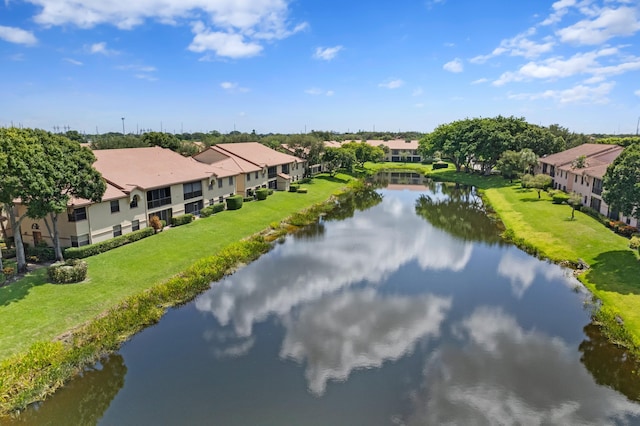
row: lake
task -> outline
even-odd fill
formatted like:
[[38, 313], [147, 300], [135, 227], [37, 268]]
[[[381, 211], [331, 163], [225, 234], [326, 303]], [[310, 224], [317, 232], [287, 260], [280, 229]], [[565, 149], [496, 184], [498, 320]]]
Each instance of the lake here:
[[169, 310], [158, 324], [147, 329], [43, 403], [32, 406], [12, 424], [90, 424], [113, 425], [169, 424], [272, 425], [577, 424], [586, 425], [640, 423], [640, 383], [635, 372], [635, 362], [621, 349], [607, 342], [590, 320], [591, 298], [569, 270], [537, 259], [499, 240], [500, 229], [487, 215], [477, 194], [472, 189], [425, 181], [418, 174], [388, 173], [378, 180], [385, 188], [348, 197], [316, 224], [280, 241], [270, 252], [221, 281], [187, 305]]

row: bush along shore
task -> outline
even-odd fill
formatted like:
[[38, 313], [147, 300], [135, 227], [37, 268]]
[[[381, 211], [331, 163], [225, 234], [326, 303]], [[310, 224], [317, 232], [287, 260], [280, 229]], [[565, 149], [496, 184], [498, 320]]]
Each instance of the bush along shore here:
[[273, 223], [267, 230], [243, 240], [229, 245], [215, 255], [199, 260], [185, 271], [147, 290], [132, 296], [80, 327], [70, 331], [53, 341], [43, 341], [35, 343], [25, 352], [14, 355], [0, 362], [0, 418], [16, 414], [32, 403], [43, 400], [85, 369], [106, 355], [117, 350], [121, 344], [143, 329], [158, 322], [169, 307], [176, 306], [189, 302], [198, 295], [210, 288], [211, 283], [219, 280], [231, 273], [239, 266], [253, 261], [271, 249], [273, 242], [284, 236], [316, 221], [320, 215], [327, 213], [334, 209], [339, 198], [362, 187], [360, 181], [353, 181], [345, 189], [336, 193], [326, 201], [294, 214], [279, 223]]

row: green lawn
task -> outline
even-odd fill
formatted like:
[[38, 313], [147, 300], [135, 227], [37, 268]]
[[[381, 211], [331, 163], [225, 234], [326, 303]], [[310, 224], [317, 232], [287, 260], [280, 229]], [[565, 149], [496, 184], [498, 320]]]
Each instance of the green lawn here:
[[265, 229], [273, 222], [278, 222], [296, 212], [323, 201], [346, 184], [350, 178], [340, 174], [335, 177], [321, 176], [302, 186], [309, 189], [307, 194], [276, 192], [264, 201], [253, 201], [244, 204], [241, 210], [220, 212], [208, 218], [199, 219], [190, 224], [166, 230], [159, 234], [126, 246], [87, 259], [89, 266], [89, 277], [87, 282], [70, 285], [56, 285], [48, 283], [44, 269], [37, 270], [21, 280], [8, 286], [0, 288], [0, 359], [25, 350], [36, 341], [49, 340], [83, 323], [120, 302], [127, 297], [149, 288], [186, 269], [197, 260], [214, 254], [227, 245]]
[[629, 240], [616, 234], [588, 215], [575, 211], [575, 220], [570, 220], [571, 210], [570, 206], [552, 204], [549, 196], [543, 191], [540, 200], [536, 191], [522, 189], [519, 183], [510, 183], [497, 176], [485, 177], [446, 170], [437, 170], [432, 174], [446, 180], [450, 180], [474, 185], [485, 190], [485, 196], [504, 224], [507, 229], [512, 229], [517, 237], [522, 238], [535, 247], [547, 257], [556, 262], [564, 260], [576, 261], [581, 258], [592, 267], [580, 277], [583, 282], [605, 306], [623, 319], [626, 328], [631, 334], [636, 345], [640, 347], [640, 264], [637, 251], [628, 248]]

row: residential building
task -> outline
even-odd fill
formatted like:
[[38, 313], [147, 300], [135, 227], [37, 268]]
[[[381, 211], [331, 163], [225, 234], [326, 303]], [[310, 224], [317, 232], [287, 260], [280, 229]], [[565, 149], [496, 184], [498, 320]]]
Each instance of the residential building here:
[[581, 195], [583, 205], [588, 206], [601, 213], [615, 220], [620, 220], [632, 226], [638, 226], [637, 219], [622, 215], [617, 211], [611, 209], [602, 198], [603, 186], [603, 178], [609, 165], [622, 153], [623, 147], [617, 145], [597, 144], [584, 144], [565, 151], [540, 158], [535, 172], [546, 174], [553, 178], [552, 184], [554, 189], [558, 189], [568, 192], [575, 192]]
[[216, 165], [224, 163], [228, 167], [235, 167], [239, 174], [237, 192], [245, 195], [247, 190], [262, 187], [287, 191], [290, 184], [304, 177], [305, 161], [297, 157], [279, 152], [257, 142], [247, 142], [245, 143], [228, 143], [215, 145], [193, 157], [197, 161], [207, 164]]
[[[393, 162], [418, 163], [422, 161], [422, 157], [419, 151], [419, 144], [418, 140], [410, 140], [396, 139], [394, 140], [365, 140], [366, 143], [372, 146], [385, 148], [385, 156], [384, 161]], [[343, 145], [339, 142], [333, 141], [325, 141], [325, 147], [332, 147], [339, 148]], [[346, 141], [342, 143], [354, 142], [358, 143], [359, 141]]]
[[[93, 165], [102, 175], [107, 184], [107, 189], [100, 203], [79, 199], [72, 199], [65, 215], [59, 215], [58, 224], [61, 245], [65, 247], [86, 245], [102, 241], [146, 227], [150, 217], [156, 216], [169, 223], [173, 216], [189, 213], [198, 214], [203, 207], [220, 202], [236, 192], [237, 171], [226, 168], [224, 164], [208, 165], [161, 147], [94, 150], [97, 160]], [[21, 227], [24, 241], [35, 245], [42, 240], [52, 246], [51, 237], [43, 221], [25, 218]], [[18, 206], [19, 215], [24, 212], [24, 206]]]

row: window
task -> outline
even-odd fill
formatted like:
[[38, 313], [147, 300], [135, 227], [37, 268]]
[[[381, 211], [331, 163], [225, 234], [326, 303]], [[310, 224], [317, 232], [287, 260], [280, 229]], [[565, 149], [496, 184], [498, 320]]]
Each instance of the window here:
[[169, 224], [171, 223], [172, 213], [172, 209], [171, 208], [164, 210], [155, 212], [150, 214], [148, 218], [151, 219], [152, 216], [158, 216], [159, 219], [165, 221], [165, 224]]
[[203, 202], [202, 200], [201, 200], [190, 203], [188, 203], [184, 205], [185, 209], [185, 214], [191, 214], [198, 215], [200, 214], [200, 210], [204, 207]]
[[290, 172], [289, 164], [283, 164], [282, 167], [282, 173], [287, 174], [291, 173]]
[[268, 177], [269, 179], [274, 178], [277, 176], [277, 166], [273, 166], [275, 167], [269, 167], [268, 170]]
[[122, 225], [117, 225], [113, 226], [113, 237], [117, 237], [121, 235], [122, 235], [121, 226]]
[[116, 213], [120, 211], [119, 202], [119, 200], [114, 200], [110, 202], [110, 205], [111, 213]]
[[592, 208], [598, 212], [600, 212], [601, 204], [601, 200], [597, 198], [593, 197], [591, 197], [591, 201], [590, 206]]
[[223, 183], [222, 179], [218, 179], [218, 188], [222, 188], [223, 187]]
[[209, 190], [213, 190], [214, 186], [213, 184], [213, 180], [210, 180], [208, 184], [208, 188]]
[[575, 175], [574, 178], [574, 183], [577, 183], [577, 175]]
[[138, 206], [139, 195], [135, 195], [130, 203], [130, 209], [137, 208]]
[[257, 178], [258, 180], [259, 174], [259, 173], [260, 172], [256, 171], [254, 176], [256, 180]]
[[87, 234], [82, 234], [84, 235], [74, 236], [72, 235], [70, 238], [72, 247], [79, 247], [87, 245], [89, 245], [89, 235]]
[[132, 231], [136, 231], [140, 229], [140, 225], [139, 220], [133, 220], [132, 223]]
[[170, 187], [163, 188], [147, 191], [147, 203], [149, 209], [156, 208], [165, 205], [171, 204], [171, 194]]
[[233, 185], [233, 178], [231, 175], [228, 179], [228, 183], [229, 185]]
[[598, 195], [601, 195], [602, 193], [602, 180], [594, 178], [592, 190], [592, 192]]
[[183, 184], [183, 192], [185, 200], [197, 197], [202, 196], [202, 184], [199, 180], [198, 182], [194, 182], [188, 183]]
[[87, 218], [87, 214], [85, 206], [80, 208], [77, 208], [68, 213], [68, 218], [69, 222], [76, 222], [84, 220], [88, 219]]
[[247, 181], [251, 181], [251, 175], [249, 172], [247, 175]]
[[219, 203], [223, 203], [224, 201], [223, 196], [220, 196], [219, 199]]

